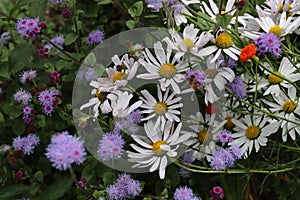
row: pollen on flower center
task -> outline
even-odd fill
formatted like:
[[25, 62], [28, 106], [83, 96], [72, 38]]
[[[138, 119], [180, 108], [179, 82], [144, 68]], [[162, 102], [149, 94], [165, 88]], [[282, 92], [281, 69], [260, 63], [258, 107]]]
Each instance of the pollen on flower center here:
[[296, 105], [293, 101], [289, 100], [285, 102], [282, 107], [282, 110], [287, 113], [291, 113], [292, 112], [296, 109]]
[[154, 112], [159, 115], [162, 115], [166, 113], [167, 111], [167, 105], [163, 102], [159, 102], [155, 104], [154, 107]]
[[160, 68], [159, 71], [159, 75], [162, 77], [166, 78], [170, 78], [174, 76], [175, 75], [177, 70], [176, 71], [176, 67], [173, 64], [169, 63], [165, 63], [167, 64], [163, 64]]
[[100, 92], [97, 88], [96, 90], [96, 94], [95, 94], [97, 98], [98, 96], [98, 98], [100, 102], [104, 102], [105, 101], [108, 94], [107, 92]]
[[246, 130], [246, 137], [251, 140], [253, 140], [257, 138], [260, 134], [260, 128], [254, 125], [249, 126]]
[[116, 82], [114, 81], [120, 80], [124, 78], [125, 74], [124, 72], [116, 72], [113, 77], [113, 81]]
[[275, 74], [277, 75], [271, 74], [269, 75], [268, 78], [269, 83], [274, 84], [278, 84], [282, 82], [284, 82], [282, 81], [284, 80], [279, 77], [275, 75], [283, 76], [280, 72], [276, 71]]
[[209, 130], [204, 130], [206, 129], [202, 130], [198, 133], [198, 141], [202, 144], [206, 143], [209, 139], [210, 135], [211, 134], [207, 131]]
[[274, 26], [269, 29], [269, 33], [272, 33], [278, 37], [280, 37], [280, 36], [282, 32], [282, 28], [280, 26], [276, 25]]
[[195, 47], [194, 41], [188, 38], [185, 38], [183, 41], [186, 46], [187, 49], [190, 50], [194, 47]]
[[218, 73], [218, 70], [209, 68], [206, 70], [205, 69], [205, 74], [208, 75], [208, 78], [213, 79], [215, 78]]
[[233, 122], [232, 121], [233, 116], [232, 118], [232, 116], [228, 116], [224, 119], [226, 119], [226, 122], [224, 126], [226, 129], [230, 130], [235, 126]]
[[231, 47], [233, 44], [231, 37], [227, 33], [223, 33], [221, 34], [217, 37], [215, 41], [216, 41], [216, 45], [219, 47], [220, 47], [224, 49]]
[[165, 151], [160, 148], [161, 145], [165, 145], [167, 144], [166, 142], [162, 140], [160, 140], [156, 141], [153, 145], [152, 143], [152, 149], [156, 155], [157, 154], [159, 156], [163, 155], [165, 152]]

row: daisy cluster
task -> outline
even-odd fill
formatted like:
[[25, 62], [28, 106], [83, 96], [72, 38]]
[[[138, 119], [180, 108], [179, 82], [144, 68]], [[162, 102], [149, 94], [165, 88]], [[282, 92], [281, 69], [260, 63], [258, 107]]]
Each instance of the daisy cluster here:
[[[111, 58], [112, 64], [106, 68], [106, 75], [89, 81], [92, 88], [90, 101], [80, 106], [80, 111], [92, 107], [89, 113], [94, 118], [112, 117], [111, 132], [107, 133], [100, 139], [98, 153], [100, 159], [107, 160], [127, 157], [133, 168], [146, 168], [150, 173], [158, 169], [160, 178], [164, 179], [167, 164], [180, 156], [178, 149], [185, 148], [181, 175], [188, 176], [189, 163], [201, 161], [208, 162], [213, 170], [223, 170], [234, 166], [237, 160], [250, 156], [254, 149], [256, 154], [263, 146], [267, 146], [268, 138], [277, 132], [281, 133], [283, 143], [290, 139], [295, 140], [300, 131], [299, 120], [300, 114], [297, 82], [300, 78], [298, 74], [300, 65], [290, 52], [286, 51], [286, 45], [291, 45], [289, 36], [299, 32], [300, 22], [299, 14], [300, 6], [297, 1], [269, 0], [264, 4], [256, 7], [257, 15], [253, 16], [247, 13], [239, 16], [239, 12], [245, 5], [245, 1], [230, 0], [220, 6], [212, 0], [206, 2], [192, 1], [154, 1], [146, 0], [146, 4], [155, 12], [164, 10], [169, 23], [171, 18], [178, 25], [185, 24], [182, 29], [183, 34], [179, 34], [173, 27], [168, 30], [169, 36], [153, 43], [153, 48], [140, 48], [140, 54], [133, 56], [127, 53], [121, 56], [115, 55]], [[188, 4], [197, 5], [207, 18], [208, 23], [214, 25], [214, 30], [208, 30], [191, 20], [196, 14]], [[183, 110], [190, 105], [200, 108], [186, 116]], [[130, 84], [137, 80], [144, 83], [135, 91]], [[132, 115], [138, 113], [138, 121], [132, 120]], [[191, 103], [183, 101], [187, 95]], [[138, 127], [142, 129], [143, 134], [137, 131]]]
[[76, 164], [80, 164], [84, 162], [87, 154], [83, 145], [83, 143], [80, 139], [80, 138], [70, 135], [68, 131], [63, 131], [52, 136], [51, 141], [46, 150], [46, 156], [51, 162], [53, 167], [54, 167], [59, 170], [66, 170], [71, 167], [71, 164], [76, 163]]

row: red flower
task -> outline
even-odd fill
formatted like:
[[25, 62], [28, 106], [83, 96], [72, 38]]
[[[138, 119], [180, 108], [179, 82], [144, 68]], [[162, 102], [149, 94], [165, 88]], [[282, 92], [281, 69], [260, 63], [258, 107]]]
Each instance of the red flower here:
[[241, 50], [240, 59], [241, 61], [246, 62], [250, 59], [254, 58], [257, 50], [256, 46], [254, 44], [250, 44], [246, 46]]

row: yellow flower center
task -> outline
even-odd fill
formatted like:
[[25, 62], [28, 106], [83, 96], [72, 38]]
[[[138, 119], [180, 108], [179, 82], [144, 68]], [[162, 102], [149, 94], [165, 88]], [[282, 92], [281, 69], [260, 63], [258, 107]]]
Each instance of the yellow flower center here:
[[260, 128], [254, 125], [249, 126], [246, 130], [246, 137], [251, 140], [253, 140], [257, 138], [260, 134]]
[[206, 129], [202, 130], [198, 133], [198, 141], [202, 144], [206, 143], [208, 141], [210, 134], [208, 131], [209, 130], [204, 130]]
[[274, 26], [269, 29], [269, 33], [272, 33], [278, 37], [280, 37], [280, 36], [282, 32], [282, 28], [280, 26], [276, 25]]
[[289, 100], [285, 102], [282, 107], [282, 110], [287, 113], [291, 113], [292, 112], [296, 109], [296, 105], [293, 101]]
[[188, 38], [185, 38], [183, 41], [186, 46], [188, 50], [191, 50], [194, 46], [195, 48], [194, 41]]
[[156, 141], [153, 145], [152, 143], [152, 149], [156, 155], [160, 156], [164, 154], [166, 152], [160, 148], [161, 145], [165, 145], [167, 144], [166, 142], [162, 140], [160, 140]]
[[162, 115], [166, 113], [167, 111], [167, 105], [163, 102], [159, 102], [155, 104], [154, 107], [154, 112], [159, 115]]
[[107, 92], [100, 92], [97, 88], [96, 90], [96, 94], [95, 94], [97, 98], [98, 96], [98, 98], [100, 102], [104, 102], [105, 101], [108, 94]]
[[165, 63], [167, 64], [163, 64], [160, 68], [159, 71], [159, 75], [162, 77], [166, 78], [170, 78], [174, 76], [175, 75], [177, 70], [176, 69], [174, 65], [170, 63]]
[[[269, 76], [268, 76], [268, 81], [269, 81], [269, 83], [271, 83], [271, 84], [279, 84], [280, 83], [283, 82], [283, 79], [281, 79], [280, 77], [277, 76], [276, 75], [283, 76], [282, 73], [279, 72], [278, 71], [274, 72], [274, 74], [269, 74]], [[276, 74], [275, 76], [274, 74]]]
[[221, 48], [225, 49], [231, 47], [233, 44], [232, 40], [229, 34], [225, 33], [223, 33], [219, 35], [216, 39], [216, 45]]
[[210, 79], [214, 79], [218, 73], [218, 70], [209, 68], [206, 70], [205, 69], [206, 76], [207, 74]]
[[227, 13], [225, 11], [221, 11], [221, 15], [225, 15]]
[[234, 124], [232, 121], [233, 116], [232, 118], [232, 116], [228, 116], [224, 119], [226, 119], [226, 123], [225, 123], [224, 127], [229, 130], [233, 129], [235, 125]]
[[124, 78], [125, 74], [124, 72], [116, 72], [113, 77], [113, 80], [114, 82], [118, 80], [122, 80]]

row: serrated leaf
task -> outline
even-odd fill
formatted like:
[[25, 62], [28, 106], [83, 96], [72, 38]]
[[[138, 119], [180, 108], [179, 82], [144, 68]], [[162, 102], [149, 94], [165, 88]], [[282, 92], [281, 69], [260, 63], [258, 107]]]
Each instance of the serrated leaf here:
[[143, 1], [139, 1], [135, 3], [128, 9], [128, 13], [133, 17], [137, 17], [141, 15], [143, 11]]
[[16, 106], [15, 106], [12, 104], [4, 103], [6, 104], [3, 104], [2, 108], [4, 113], [6, 113], [8, 115], [14, 117], [12, 118], [16, 118], [19, 117], [22, 113], [22, 111]]
[[38, 181], [42, 182], [43, 180], [43, 178], [44, 176], [42, 171], [37, 171], [34, 175], [34, 176]]
[[224, 28], [228, 28], [227, 27], [230, 23], [230, 22], [233, 17], [232, 15], [228, 15], [228, 14], [223, 15], [217, 14], [219, 15], [216, 15], [217, 24]]
[[88, 182], [94, 177], [95, 173], [95, 171], [91, 168], [88, 166], [83, 169], [81, 177], [86, 178], [86, 179]]
[[103, 175], [103, 182], [105, 186], [107, 186], [113, 184], [116, 179], [115, 173], [111, 172], [105, 172]]
[[61, 178], [57, 180], [49, 186], [42, 188], [42, 193], [39, 195], [37, 199], [42, 199], [40, 200], [49, 199], [57, 199], [63, 196], [69, 190], [72, 185], [73, 181], [71, 177], [61, 177]]
[[74, 63], [72, 62], [67, 61], [63, 60], [58, 60], [60, 61], [56, 62], [55, 67], [57, 70], [57, 71], [61, 71], [63, 69], [73, 69]]
[[71, 33], [67, 35], [66, 36], [65, 41], [65, 45], [69, 45], [75, 42], [77, 38], [77, 35], [73, 34], [75, 33]]

